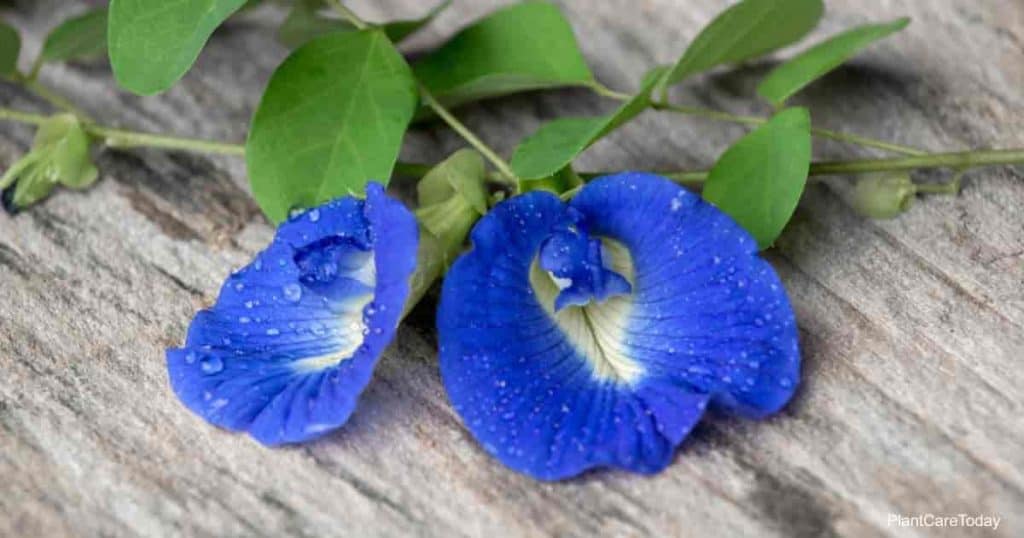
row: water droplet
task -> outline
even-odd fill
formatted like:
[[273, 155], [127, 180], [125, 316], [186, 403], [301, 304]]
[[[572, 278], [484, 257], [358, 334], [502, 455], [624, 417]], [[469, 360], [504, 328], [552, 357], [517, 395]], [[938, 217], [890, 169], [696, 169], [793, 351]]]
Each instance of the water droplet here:
[[302, 289], [300, 285], [296, 283], [291, 283], [286, 285], [282, 288], [282, 292], [285, 299], [290, 302], [297, 302], [301, 299], [302, 293]]
[[307, 214], [308, 218], [311, 222], [317, 222], [320, 218], [320, 210], [315, 208], [310, 210]]
[[262, 258], [258, 258], [254, 261], [253, 265], [254, 269], [258, 271], [262, 269]]
[[238, 282], [234, 284], [234, 289], [239, 292], [243, 290], [245, 286], [244, 287], [244, 283], [240, 282]]
[[198, 357], [194, 351], [188, 351], [185, 356], [184, 359], [187, 364], [194, 364]]
[[275, 328], [268, 328], [266, 331], [266, 335], [271, 336], [276, 336], [280, 334], [279, 330]]
[[792, 382], [793, 381], [788, 378], [781, 378], [779, 381], [779, 385], [784, 388], [788, 388], [792, 386]]
[[242, 324], [248, 324], [251, 320], [252, 319], [246, 316], [241, 316], [238, 318], [238, 322]]
[[224, 366], [223, 362], [218, 356], [209, 356], [200, 361], [200, 368], [202, 372], [209, 375], [218, 373], [223, 370]]

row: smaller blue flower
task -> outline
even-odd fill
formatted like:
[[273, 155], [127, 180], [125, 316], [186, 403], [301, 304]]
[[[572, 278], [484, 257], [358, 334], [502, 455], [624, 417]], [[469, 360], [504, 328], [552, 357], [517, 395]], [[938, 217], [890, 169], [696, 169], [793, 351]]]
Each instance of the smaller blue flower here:
[[211, 423], [232, 430], [244, 430], [265, 445], [300, 442], [320, 436], [346, 423], [379, 357], [392, 338], [410, 290], [409, 281], [415, 267], [418, 238], [416, 219], [401, 203], [388, 197], [379, 183], [368, 184], [365, 201], [350, 197], [340, 198], [295, 216], [280, 226], [272, 243], [247, 266], [229, 276], [212, 308], [198, 312], [192, 321], [184, 348], [167, 350], [167, 365], [173, 390], [186, 406]]
[[615, 467], [648, 474], [663, 469], [710, 404], [740, 417], [761, 418], [778, 411], [791, 397], [799, 380], [800, 358], [794, 315], [780, 281], [770, 265], [758, 256], [756, 241], [726, 214], [670, 181], [650, 174], [625, 173], [593, 180], [566, 204], [550, 193], [532, 192], [502, 202], [478, 222], [471, 233], [472, 249], [457, 260], [445, 278], [438, 315], [441, 373], [449, 398], [471, 433], [488, 452], [513, 469], [541, 479], [562, 479], [596, 467]]

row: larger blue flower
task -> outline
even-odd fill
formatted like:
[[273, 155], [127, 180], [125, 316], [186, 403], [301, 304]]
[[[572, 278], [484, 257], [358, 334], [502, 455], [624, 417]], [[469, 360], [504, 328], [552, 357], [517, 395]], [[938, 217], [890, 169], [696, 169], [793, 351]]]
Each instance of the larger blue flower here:
[[533, 192], [505, 201], [478, 222], [472, 233], [473, 248], [453, 265], [445, 280], [438, 318], [442, 378], [453, 405], [486, 450], [512, 468], [541, 479], [563, 479], [593, 467], [610, 466], [646, 473], [658, 471], [670, 462], [675, 449], [702, 416], [708, 403], [744, 417], [760, 418], [779, 410], [790, 398], [798, 381], [800, 364], [796, 324], [786, 295], [773, 269], [757, 255], [757, 243], [729, 217], [686, 190], [656, 175], [626, 173], [599, 179], [585, 186], [568, 205], [549, 193]]
[[418, 235], [416, 220], [402, 204], [386, 196], [381, 185], [370, 183], [365, 201], [350, 197], [337, 199], [296, 216], [281, 225], [272, 243], [248, 265], [227, 279], [214, 306], [195, 315], [184, 348], [167, 350], [167, 362], [172, 388], [186, 406], [213, 424], [233, 430], [246, 430], [261, 443], [273, 445], [314, 439], [346, 422], [380, 355], [393, 336], [409, 292], [409, 281], [415, 267]]

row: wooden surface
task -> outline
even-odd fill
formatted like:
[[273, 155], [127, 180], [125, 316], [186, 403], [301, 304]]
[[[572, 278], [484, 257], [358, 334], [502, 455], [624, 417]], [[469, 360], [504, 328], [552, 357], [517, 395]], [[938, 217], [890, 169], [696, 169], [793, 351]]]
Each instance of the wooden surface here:
[[[446, 401], [438, 374], [431, 300], [413, 313], [384, 357], [350, 424], [319, 442], [275, 451], [208, 425], [181, 406], [169, 389], [162, 350], [180, 343], [194, 311], [212, 301], [224, 276], [268, 242], [273, 232], [249, 197], [242, 159], [144, 151], [101, 156], [102, 182], [86, 193], [62, 192], [20, 216], [0, 218], [0, 536], [171, 536], [176, 535], [417, 536], [1023, 536], [1024, 518], [1024, 174], [1005, 167], [972, 172], [959, 198], [927, 197], [900, 220], [865, 222], [848, 208], [849, 180], [839, 177], [810, 186], [792, 225], [768, 256], [789, 288], [800, 323], [805, 365], [802, 390], [781, 416], [759, 423], [711, 416], [684, 444], [674, 464], [654, 478], [599, 471], [565, 483], [545, 484], [514, 474], [481, 452]], [[932, 149], [1024, 146], [1024, 4], [1017, 0], [831, 0], [817, 38], [861, 22], [911, 15], [915, 23], [803, 94], [816, 124]], [[278, 12], [264, 9], [234, 21], [217, 33], [185, 81], [161, 97], [137, 98], [116, 90], [106, 66], [46, 67], [41, 78], [105, 122], [132, 128], [241, 141], [261, 89], [286, 52], [270, 40]], [[716, 0], [565, 0], [564, 8], [598, 77], [614, 89], [631, 90], [649, 65], [671, 61], [724, 1]], [[582, 170], [705, 167], [743, 129], [650, 112], [584, 155]], [[468, 123], [507, 155], [519, 138], [556, 115], [597, 113], [614, 105], [581, 91], [562, 91], [486, 103], [461, 111]], [[762, 63], [735, 75], [702, 76], [673, 95], [676, 101], [760, 114], [768, 111], [748, 98], [766, 66]], [[28, 60], [56, 18], [79, 11], [83, 4], [50, 0], [4, 8], [3, 16], [25, 30]], [[998, 530], [888, 527], [888, 514], [988, 514], [1003, 518]], [[413, 52], [430, 46], [498, 2], [460, 0], [405, 48]], [[441, 127], [412, 134], [405, 152], [410, 159], [437, 160], [461, 144]], [[352, 2], [369, 19], [421, 14], [429, 3], [409, 0]], [[5, 167], [28, 148], [30, 128], [1, 124], [0, 161]], [[46, 110], [38, 100], [7, 84], [0, 86], [0, 103], [17, 109]], [[818, 157], [860, 154], [857, 149], [818, 143]]]

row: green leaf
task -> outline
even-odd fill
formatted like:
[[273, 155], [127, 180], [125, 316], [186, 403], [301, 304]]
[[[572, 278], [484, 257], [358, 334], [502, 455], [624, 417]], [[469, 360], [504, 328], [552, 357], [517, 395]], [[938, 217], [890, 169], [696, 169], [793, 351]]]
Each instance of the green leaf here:
[[138, 94], [151, 95], [167, 89], [183, 76], [195, 61], [209, 37], [220, 24], [243, 5], [246, 0], [110, 0], [108, 36], [109, 54], [115, 77], [120, 85]]
[[514, 152], [510, 165], [518, 177], [523, 180], [535, 180], [551, 176], [567, 165], [597, 137], [608, 122], [609, 116], [599, 117], [579, 117], [559, 118], [548, 123], [521, 142]]
[[693, 40], [683, 55], [666, 76], [665, 85], [674, 84], [692, 75], [723, 64], [736, 63], [751, 59], [798, 41], [813, 29], [821, 18], [824, 8], [821, 0], [744, 0], [722, 12]]
[[14, 75], [17, 71], [17, 63], [21, 46], [21, 42], [19, 34], [16, 29], [4, 22], [0, 20], [0, 74], [5, 75]]
[[651, 103], [651, 89], [664, 73], [666, 68], [662, 67], [653, 70], [646, 75], [639, 91], [628, 101], [623, 104], [612, 114], [605, 116], [560, 118], [548, 123], [520, 143], [513, 155], [510, 165], [518, 177], [524, 180], [536, 180], [552, 176], [569, 164], [581, 153], [599, 139], [643, 112]]
[[902, 18], [886, 24], [872, 24], [860, 26], [834, 36], [800, 54], [772, 70], [757, 88], [758, 93], [776, 106], [781, 106], [787, 99], [807, 85], [840, 65], [870, 44], [905, 28], [910, 22], [910, 18]]
[[381, 30], [334, 33], [313, 40], [296, 50], [273, 74], [254, 116], [246, 146], [247, 164], [254, 197], [270, 220], [280, 223], [293, 208], [313, 206], [339, 196], [363, 192], [365, 184], [371, 180], [385, 183], [389, 180], [404, 134], [418, 102], [417, 87], [409, 66]]
[[593, 83], [593, 77], [578, 48], [572, 29], [556, 6], [546, 2], [531, 1], [512, 5], [495, 12], [461, 31], [443, 46], [414, 64], [413, 68], [416, 75], [442, 104], [452, 106], [471, 101], [500, 96], [522, 91], [567, 86], [585, 86]]
[[770, 246], [782, 231], [796, 207], [804, 188], [810, 165], [811, 151], [810, 119], [807, 110], [802, 108], [790, 108], [779, 112], [767, 122], [739, 140], [721, 156], [710, 172], [703, 190], [703, 197], [731, 216], [755, 237], [761, 249]]
[[41, 53], [44, 60], [50, 62], [64, 61], [96, 57], [105, 53], [107, 46], [107, 8], [97, 8], [81, 15], [67, 20], [54, 29], [46, 39]]
[[[297, 0], [292, 10], [279, 28], [277, 36], [278, 40], [287, 47], [296, 48], [316, 37], [329, 33], [339, 31], [354, 31], [355, 27], [343, 20], [324, 17], [319, 12], [325, 5], [324, 0]], [[441, 12], [451, 4], [451, 0], [444, 0], [423, 16], [415, 19], [388, 22], [377, 26], [383, 29], [392, 42], [397, 43], [418, 30], [431, 21]]]

